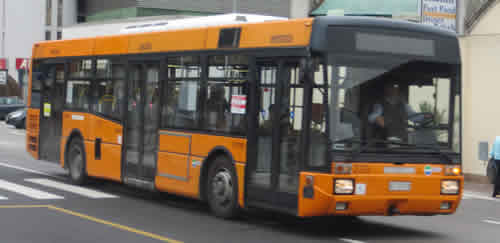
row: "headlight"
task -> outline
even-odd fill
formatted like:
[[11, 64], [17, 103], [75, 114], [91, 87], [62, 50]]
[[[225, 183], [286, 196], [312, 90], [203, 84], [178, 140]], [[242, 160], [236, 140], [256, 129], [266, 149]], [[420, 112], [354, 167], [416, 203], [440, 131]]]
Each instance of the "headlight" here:
[[335, 182], [335, 194], [353, 194], [354, 190], [354, 180], [350, 179], [336, 179]]
[[16, 112], [10, 115], [12, 116], [9, 117], [14, 118], [18, 118], [22, 116], [24, 114], [21, 112]]
[[455, 180], [445, 180], [441, 181], [441, 194], [451, 195], [455, 195], [459, 193], [459, 181]]

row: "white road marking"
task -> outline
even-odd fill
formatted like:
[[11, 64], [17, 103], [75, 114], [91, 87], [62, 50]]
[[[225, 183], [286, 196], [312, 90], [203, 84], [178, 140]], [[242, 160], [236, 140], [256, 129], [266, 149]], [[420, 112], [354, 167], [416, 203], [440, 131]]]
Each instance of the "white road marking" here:
[[36, 174], [48, 176], [53, 177], [58, 177], [42, 172], [30, 169], [17, 166], [12, 165], [5, 163], [1, 163], [0, 161], [0, 166], [11, 168], [19, 170]]
[[10, 131], [9, 133], [13, 135], [21, 136], [25, 136], [25, 133], [24, 132], [16, 131]]
[[7, 200], [9, 198], [2, 196], [0, 196], [0, 200]]
[[365, 243], [362, 241], [354, 240], [346, 238], [340, 238], [339, 240], [350, 243]]
[[113, 195], [93, 190], [77, 186], [70, 185], [55, 181], [47, 179], [25, 179], [25, 181], [38, 184], [45, 186], [50, 187], [69, 192], [85, 196], [91, 198], [95, 199], [104, 198], [118, 198], [118, 196]]
[[483, 220], [483, 222], [491, 224], [500, 225], [500, 222], [491, 220]]
[[463, 195], [465, 197], [468, 199], [475, 199], [484, 200], [500, 202], [500, 198], [495, 198], [482, 195], [481, 195], [474, 193], [468, 192], [464, 192]]
[[64, 199], [64, 197], [34, 189], [32, 188], [16, 184], [3, 180], [0, 179], [0, 189], [4, 189], [5, 190], [10, 191], [27, 196], [31, 198], [38, 199]]

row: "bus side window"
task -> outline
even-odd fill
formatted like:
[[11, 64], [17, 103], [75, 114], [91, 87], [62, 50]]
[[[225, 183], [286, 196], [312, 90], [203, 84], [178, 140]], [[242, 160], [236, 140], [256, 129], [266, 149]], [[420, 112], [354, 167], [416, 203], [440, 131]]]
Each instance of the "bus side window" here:
[[66, 87], [66, 108], [81, 110], [85, 111], [89, 111], [91, 100], [91, 81], [89, 81], [93, 79], [92, 70], [92, 60], [88, 59], [81, 60], [76, 60], [70, 63], [69, 79], [68, 79]]
[[167, 85], [164, 85], [163, 95], [164, 99], [164, 103], [162, 109], [162, 128], [196, 129], [198, 128], [199, 107], [198, 97], [199, 97], [201, 71], [200, 60], [199, 56], [184, 56], [182, 57], [170, 57], [167, 61], [167, 72], [168, 76], [167, 81]]
[[97, 89], [94, 94], [96, 101], [94, 109], [95, 112], [120, 120], [123, 113], [122, 109], [125, 96], [124, 97], [125, 92], [124, 88], [125, 84], [124, 80], [125, 76], [125, 69], [123, 64], [115, 63], [114, 60], [100, 59], [97, 62], [97, 78], [101, 80], [97, 85]]
[[213, 131], [231, 133], [242, 135], [246, 133], [246, 103], [248, 88], [247, 89], [248, 81], [248, 57], [235, 55], [233, 56], [213, 56], [209, 57], [208, 79], [208, 93], [206, 103], [206, 109], [204, 113], [205, 129]]

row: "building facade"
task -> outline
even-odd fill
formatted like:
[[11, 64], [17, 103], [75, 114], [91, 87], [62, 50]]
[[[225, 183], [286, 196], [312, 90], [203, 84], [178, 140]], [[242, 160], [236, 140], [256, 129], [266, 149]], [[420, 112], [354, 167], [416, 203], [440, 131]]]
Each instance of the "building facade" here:
[[291, 17], [291, 12], [292, 2], [296, 1], [298, 4], [309, 1], [302, 0], [298, 1], [294, 0], [205, 0], [202, 1], [196, 0], [169, 1], [165, 0], [108, 0], [104, 1], [100, 0], [81, 0], [79, 4], [80, 17], [80, 22], [104, 21], [112, 19], [123, 19], [135, 17], [161, 16], [172, 15], [203, 16], [209, 15], [229, 13], [234, 11], [243, 13], [269, 15], [287, 17]]
[[464, 172], [474, 176], [484, 176], [486, 173], [486, 163], [479, 160], [479, 142], [488, 142], [490, 151], [496, 136], [500, 136], [500, 114], [495, 103], [500, 87], [499, 79], [500, 75], [500, 28], [500, 1], [496, 0], [483, 1], [486, 4], [476, 8], [476, 12], [471, 12], [467, 21], [466, 35], [461, 37], [463, 82], [463, 132]]
[[77, 0], [23, 0], [7, 1], [5, 0], [0, 3], [0, 29], [2, 34], [0, 40], [0, 57], [7, 59], [7, 65], [8, 73], [12, 80], [21, 81], [26, 84], [27, 77], [23, 71], [19, 72], [16, 68], [16, 58], [30, 58], [32, 54], [32, 48], [34, 43], [45, 40], [52, 40], [61, 37], [63, 27], [76, 23], [77, 4]]
[[196, 0], [111, 0], [104, 1], [98, 0], [82, 0], [78, 2], [78, 24], [64, 28], [63, 39], [68, 39], [92, 36], [111, 35], [120, 34], [120, 30], [129, 25], [143, 22], [147, 23], [162, 20], [168, 20], [200, 16], [205, 16], [230, 13], [235, 12], [247, 14], [253, 14], [286, 17], [291, 18], [300, 18], [309, 17], [311, 2], [317, 0], [206, 0], [202, 1]]

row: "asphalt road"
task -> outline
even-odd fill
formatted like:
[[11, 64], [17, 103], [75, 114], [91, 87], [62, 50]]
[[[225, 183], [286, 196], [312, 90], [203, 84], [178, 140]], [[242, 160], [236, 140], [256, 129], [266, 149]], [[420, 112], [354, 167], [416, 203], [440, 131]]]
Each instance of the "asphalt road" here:
[[231, 242], [354, 242], [500, 242], [500, 199], [492, 199], [485, 192], [467, 191], [457, 213], [449, 216], [417, 217], [361, 217], [353, 221], [339, 220], [335, 218], [325, 218], [313, 220], [302, 220], [283, 215], [260, 211], [245, 212], [239, 219], [229, 221], [213, 217], [203, 203], [163, 193], [152, 193], [138, 190], [111, 182], [96, 181], [84, 187], [73, 187], [66, 178], [66, 172], [54, 164], [32, 159], [25, 151], [24, 131], [15, 129], [0, 122], [0, 242], [35, 242], [39, 243], [70, 242]]

